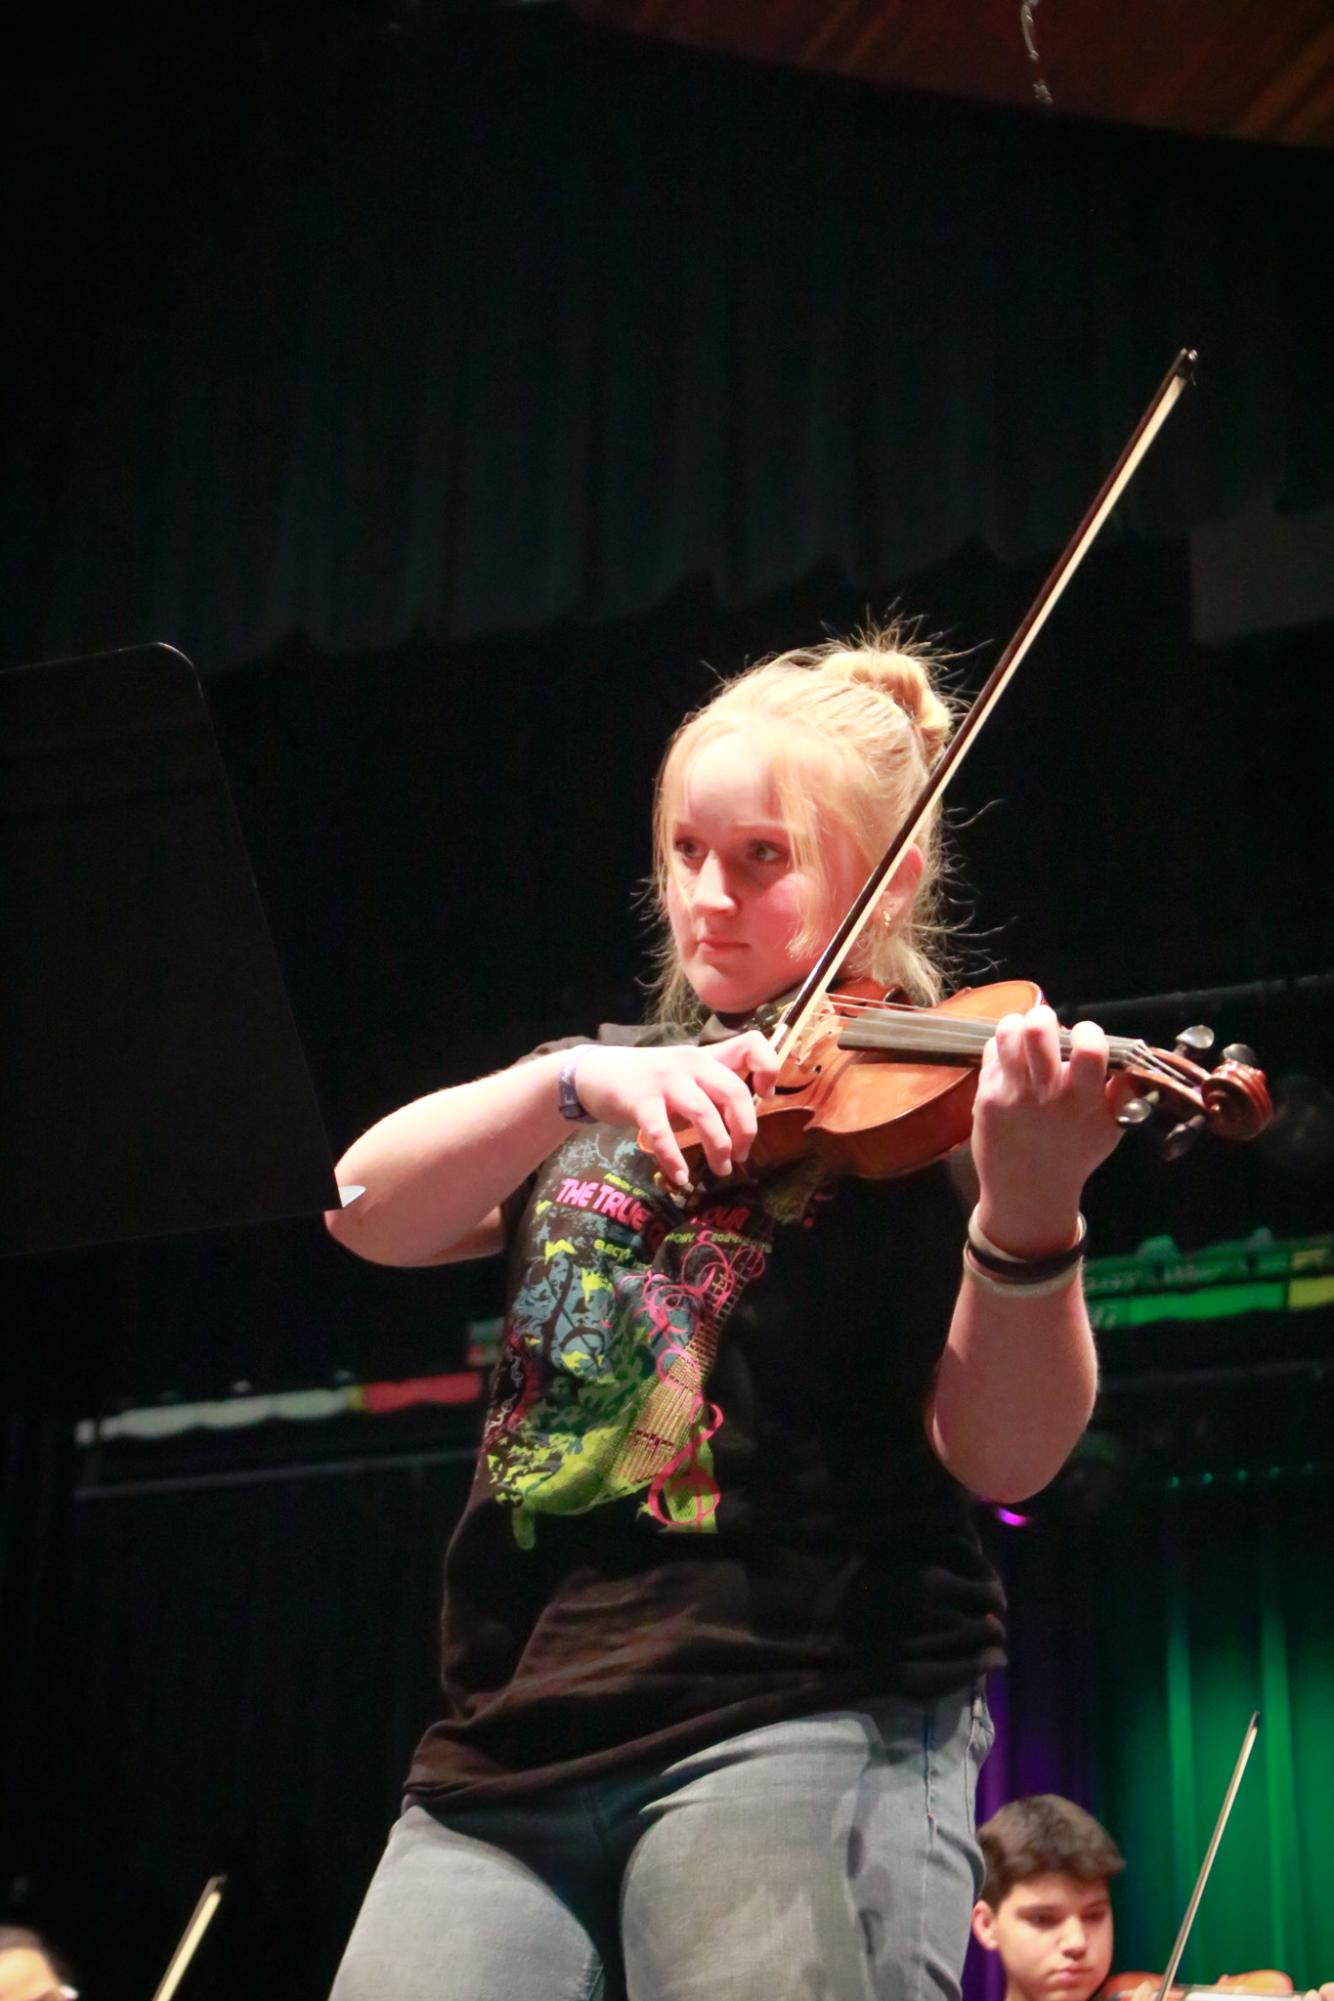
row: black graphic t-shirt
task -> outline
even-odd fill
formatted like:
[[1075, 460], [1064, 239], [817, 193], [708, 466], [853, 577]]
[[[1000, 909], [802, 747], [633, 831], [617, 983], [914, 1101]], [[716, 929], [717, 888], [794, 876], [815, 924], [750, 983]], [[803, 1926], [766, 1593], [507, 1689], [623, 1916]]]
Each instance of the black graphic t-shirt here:
[[926, 1440], [922, 1414], [957, 1290], [963, 1217], [944, 1168], [889, 1182], [832, 1181], [809, 1161], [730, 1184], [683, 1212], [655, 1185], [653, 1165], [624, 1128], [577, 1127], [511, 1206], [509, 1305], [473, 1489], [447, 1554], [442, 1676], [449, 1712], [420, 1742], [407, 1789], [427, 1802], [514, 1794], [685, 1751], [764, 1722], [896, 1691], [927, 1698], [964, 1686], [1003, 1658], [1003, 1593], [975, 1538], [968, 1497], [938, 1463]]

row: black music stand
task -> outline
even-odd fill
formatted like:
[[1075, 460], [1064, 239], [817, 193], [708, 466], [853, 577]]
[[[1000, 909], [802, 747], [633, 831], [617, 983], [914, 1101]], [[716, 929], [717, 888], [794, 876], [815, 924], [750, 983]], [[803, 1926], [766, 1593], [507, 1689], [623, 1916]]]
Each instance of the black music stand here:
[[0, 1254], [41, 1252], [307, 1215], [338, 1205], [329, 1147], [195, 669], [175, 648], [154, 645], [0, 673], [0, 931], [5, 945], [0, 990]]

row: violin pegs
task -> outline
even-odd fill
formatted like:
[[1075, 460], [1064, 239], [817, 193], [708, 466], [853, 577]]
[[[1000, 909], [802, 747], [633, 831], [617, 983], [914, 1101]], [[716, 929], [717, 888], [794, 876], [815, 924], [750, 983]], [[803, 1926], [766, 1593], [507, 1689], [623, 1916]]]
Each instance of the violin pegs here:
[[1123, 1103], [1116, 1112], [1117, 1123], [1125, 1129], [1140, 1125], [1152, 1117], [1158, 1101], [1158, 1093], [1154, 1090], [1143, 1095], [1130, 1098]]
[[1222, 1052], [1223, 1059], [1250, 1068], [1258, 1068], [1258, 1062], [1256, 1054], [1250, 1046], [1242, 1043], [1233, 1043], [1226, 1046]]
[[1208, 1052], [1213, 1047], [1215, 1040], [1214, 1031], [1206, 1025], [1197, 1024], [1181, 1030], [1175, 1039], [1175, 1053], [1181, 1057], [1194, 1060]]
[[1162, 1157], [1169, 1162], [1174, 1162], [1182, 1158], [1194, 1145], [1207, 1125], [1206, 1116], [1201, 1113], [1173, 1126], [1162, 1141]]

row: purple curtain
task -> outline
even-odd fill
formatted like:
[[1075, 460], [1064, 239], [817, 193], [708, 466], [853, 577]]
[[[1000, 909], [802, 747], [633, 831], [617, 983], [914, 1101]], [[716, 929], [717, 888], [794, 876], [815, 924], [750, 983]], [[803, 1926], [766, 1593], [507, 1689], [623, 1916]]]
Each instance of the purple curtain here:
[[[1020, 1795], [1055, 1792], [1092, 1806], [1091, 1714], [1091, 1602], [1087, 1566], [1079, 1563], [1061, 1524], [1048, 1517], [1018, 1528], [998, 1525], [988, 1541], [1005, 1581], [1009, 1603], [1009, 1666], [991, 1677], [987, 1693], [997, 1738], [981, 1776], [976, 1805], [979, 1825], [1006, 1802]], [[1004, 1985], [998, 1961], [971, 1941], [964, 1973], [964, 2001], [1002, 2001]]]

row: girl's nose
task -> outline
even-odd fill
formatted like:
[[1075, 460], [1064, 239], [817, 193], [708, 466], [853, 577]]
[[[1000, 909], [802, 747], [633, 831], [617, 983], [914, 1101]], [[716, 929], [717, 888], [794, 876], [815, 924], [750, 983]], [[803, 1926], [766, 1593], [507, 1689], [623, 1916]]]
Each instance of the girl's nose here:
[[726, 910], [735, 907], [736, 898], [729, 884], [722, 863], [716, 855], [710, 854], [705, 857], [697, 875], [693, 900], [697, 908]]

